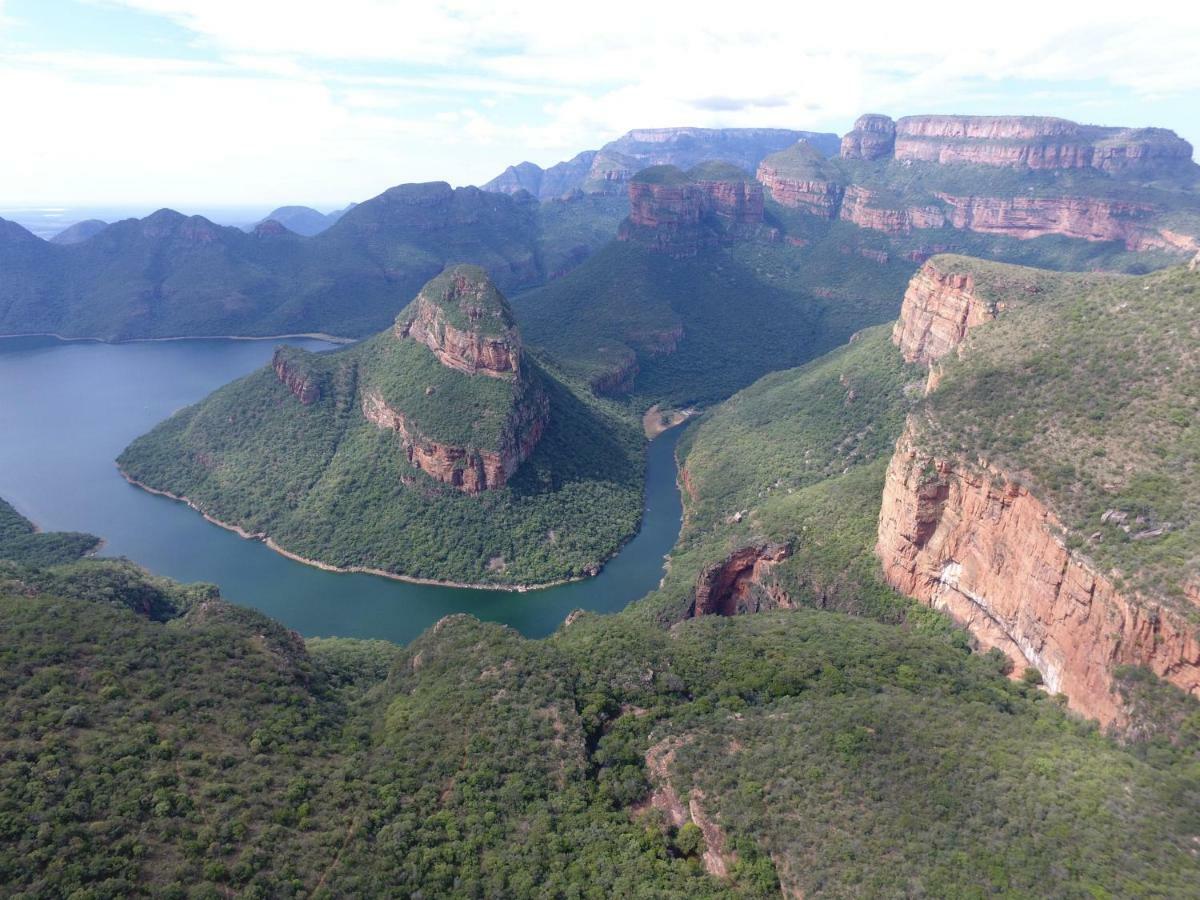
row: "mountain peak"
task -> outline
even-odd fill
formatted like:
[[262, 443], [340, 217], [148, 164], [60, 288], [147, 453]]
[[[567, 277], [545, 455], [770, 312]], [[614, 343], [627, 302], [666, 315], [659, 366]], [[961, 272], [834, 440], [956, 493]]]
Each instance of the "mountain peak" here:
[[429, 347], [443, 366], [460, 371], [500, 378], [513, 378], [519, 369], [521, 344], [511, 307], [483, 268], [472, 265], [454, 265], [426, 283], [413, 302], [398, 317], [395, 330], [397, 336], [422, 343]]

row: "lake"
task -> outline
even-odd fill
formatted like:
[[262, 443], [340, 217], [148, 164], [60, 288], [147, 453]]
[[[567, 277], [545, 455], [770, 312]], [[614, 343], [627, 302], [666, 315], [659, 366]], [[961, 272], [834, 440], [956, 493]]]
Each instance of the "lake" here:
[[[199, 400], [219, 386], [268, 362], [279, 341], [191, 340], [121, 344], [65, 343], [49, 338], [0, 338], [0, 494], [45, 530], [87, 531], [106, 539], [100, 555], [128, 557], [152, 571], [178, 580], [214, 582], [229, 601], [256, 608], [306, 636], [337, 636], [409, 642], [444, 615], [460, 612], [508, 624], [533, 638], [551, 633], [573, 608], [613, 612], [654, 589], [662, 576], [664, 557], [678, 537], [682, 514], [673, 452], [681, 428], [667, 432], [649, 445], [645, 515], [641, 532], [593, 579], [526, 593], [457, 589], [413, 584], [367, 575], [326, 572], [282, 557], [257, 541], [247, 540], [210, 523], [185, 505], [136, 489], [120, 478], [113, 460], [129, 442], [178, 409]], [[313, 350], [329, 347], [320, 341], [295, 339], [287, 342]]]

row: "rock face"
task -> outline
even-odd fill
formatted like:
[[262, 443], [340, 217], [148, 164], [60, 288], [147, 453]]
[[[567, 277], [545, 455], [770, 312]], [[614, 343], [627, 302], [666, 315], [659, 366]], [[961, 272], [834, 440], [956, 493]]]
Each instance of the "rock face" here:
[[647, 169], [629, 182], [630, 213], [618, 232], [618, 239], [644, 243], [656, 250], [680, 257], [694, 256], [703, 249], [729, 242], [736, 233], [762, 226], [764, 206], [762, 185], [747, 179], [743, 173], [699, 168], [687, 174], [670, 165]]
[[791, 547], [782, 543], [758, 543], [739, 548], [724, 560], [706, 568], [698, 578], [690, 614], [694, 616], [713, 615], [729, 616], [754, 612], [769, 608], [792, 607], [790, 601], [781, 591], [765, 583], [765, 575], [776, 565], [791, 555]]
[[[409, 462], [435, 479], [471, 494], [502, 487], [539, 443], [549, 418], [549, 398], [535, 375], [522, 360], [520, 339], [510, 306], [481, 267], [459, 265], [430, 280], [399, 317], [387, 339], [420, 345], [420, 353], [431, 352], [441, 366], [453, 373], [450, 379], [482, 379], [505, 382], [503, 389], [488, 391], [492, 404], [484, 412], [500, 424], [483, 446], [444, 440], [424, 432], [412, 415], [413, 404], [419, 405], [427, 397], [437, 397], [439, 388], [431, 384], [408, 384], [407, 392], [393, 387], [387, 395], [380, 386], [389, 381], [369, 372], [363, 378], [361, 408], [363, 416], [375, 425], [396, 432]], [[414, 392], [424, 393], [425, 397], [412, 398]], [[455, 381], [456, 389], [468, 383]]]
[[1049, 690], [1066, 694], [1072, 709], [1107, 724], [1120, 720], [1119, 696], [1113, 691], [1112, 669], [1123, 664], [1144, 666], [1187, 692], [1200, 692], [1200, 645], [1193, 627], [1166, 608], [1122, 595], [1105, 575], [1094, 572], [1055, 537], [1062, 525], [1036, 497], [998, 473], [927, 455], [910, 430], [901, 438], [887, 473], [879, 523], [877, 550], [887, 581], [898, 590], [947, 613], [968, 629], [983, 648], [999, 648], [1011, 659], [1018, 675], [1027, 667], [1037, 668]]
[[759, 164], [756, 175], [757, 179], [776, 202], [790, 208], [800, 209], [812, 215], [828, 219], [837, 218], [844, 190], [844, 186], [834, 180], [824, 164], [824, 157], [805, 140], [786, 150], [768, 157]]
[[1068, 169], [1091, 168], [1106, 172], [1120, 172], [1186, 165], [1192, 158], [1192, 146], [1167, 129], [1136, 129], [1082, 125], [1066, 120], [1047, 117], [1009, 116], [951, 116], [926, 115], [901, 118], [896, 124], [894, 159], [943, 163], [963, 163], [1036, 169]]
[[362, 412], [365, 418], [380, 427], [394, 431], [399, 435], [409, 462], [435, 479], [472, 495], [502, 486], [533, 451], [541, 437], [548, 417], [548, 401], [544, 393], [537, 393], [529, 402], [520, 404], [506, 426], [501, 446], [495, 451], [456, 446], [431, 440], [412, 427], [402, 412], [389, 406], [379, 393], [368, 391], [363, 393]]
[[943, 271], [932, 261], [924, 264], [911, 280], [905, 293], [900, 316], [893, 329], [893, 341], [901, 350], [906, 362], [933, 363], [955, 349], [964, 339], [969, 329], [994, 318], [998, 311], [995, 304], [978, 297], [972, 275]]
[[[1015, 676], [1028, 667], [1037, 668], [1049, 690], [1066, 694], [1073, 709], [1107, 724], [1121, 720], [1120, 700], [1113, 690], [1113, 671], [1118, 665], [1143, 665], [1187, 692], [1200, 692], [1200, 640], [1194, 627], [1177, 613], [1148, 598], [1120, 592], [1109, 575], [1095, 570], [1062, 542], [1063, 526], [1052, 510], [1020, 484], [984, 462], [937, 456], [924, 448], [918, 424], [913, 419], [898, 442], [886, 476], [875, 547], [887, 582], [900, 591], [947, 613], [969, 630], [984, 649], [999, 648], [1013, 661]], [[980, 296], [972, 275], [953, 271], [952, 260], [936, 259], [926, 263], [910, 282], [892, 338], [908, 361], [931, 364], [929, 389], [936, 389], [937, 361], [960, 348], [969, 331], [1004, 313], [1009, 305]]]
[[1029, 238], [1052, 234], [1092, 241], [1119, 241], [1132, 251], [1165, 245], [1165, 239], [1145, 223], [1146, 217], [1156, 209], [1149, 204], [1111, 201], [1097, 198], [1079, 197], [1040, 198], [1026, 197], [998, 198], [952, 196], [940, 193], [940, 198], [949, 205], [948, 222], [954, 227], [983, 233], [1008, 235], [1020, 238]]
[[296, 355], [288, 347], [279, 347], [273, 356], [272, 367], [277, 377], [303, 405], [310, 405], [320, 399], [320, 389], [315, 377], [301, 365]]
[[[467, 267], [460, 267], [445, 280], [435, 279], [423, 289], [405, 317], [395, 325], [398, 337], [407, 337], [426, 345], [444, 366], [463, 372], [497, 378], [514, 378], [520, 366], [520, 340], [507, 306], [498, 307], [490, 295], [497, 292], [489, 280], [482, 280], [467, 271]], [[458, 309], [467, 327], [455, 326], [447, 312], [448, 307]]]
[[875, 160], [892, 156], [896, 139], [896, 124], [889, 116], [874, 114], [867, 114], [862, 116], [855, 122], [854, 129], [843, 137], [840, 146], [840, 156], [845, 159]]
[[839, 215], [842, 220], [850, 222], [861, 227], [893, 234], [906, 234], [915, 229], [942, 228], [946, 223], [944, 212], [936, 206], [890, 206], [882, 203], [877, 193], [859, 185], [852, 185], [846, 188]]

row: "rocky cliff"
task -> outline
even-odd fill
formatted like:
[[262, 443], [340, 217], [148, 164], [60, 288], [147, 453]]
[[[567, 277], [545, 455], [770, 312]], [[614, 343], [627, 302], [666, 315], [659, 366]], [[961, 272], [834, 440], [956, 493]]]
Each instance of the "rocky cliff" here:
[[861, 227], [893, 234], [906, 234], [915, 229], [942, 228], [946, 224], [945, 213], [936, 205], [921, 205], [913, 206], [893, 203], [882, 198], [878, 192], [858, 185], [851, 185], [845, 189], [843, 202], [838, 217]]
[[[455, 266], [430, 281], [399, 317], [390, 335], [384, 335], [377, 361], [367, 366], [363, 375], [362, 414], [369, 422], [397, 433], [409, 462], [437, 480], [472, 494], [502, 486], [539, 443], [549, 416], [549, 400], [539, 381], [522, 361], [520, 338], [509, 305], [482, 268], [471, 266]], [[421, 374], [419, 353], [430, 352], [445, 372]], [[447, 439], [420, 420], [450, 423], [461, 439]], [[464, 416], [485, 418], [489, 436], [476, 435], [472, 423], [456, 421]], [[422, 347], [416, 358], [411, 357], [413, 344]], [[462, 408], [444, 409], [447, 404]]]
[[1121, 172], [1187, 165], [1192, 159], [1192, 146], [1167, 129], [1138, 129], [1081, 125], [1064, 119], [1022, 116], [950, 116], [925, 115], [901, 118], [895, 125], [894, 158], [947, 164], [962, 163], [1036, 169], [1095, 169], [1106, 172]]
[[758, 166], [756, 178], [776, 202], [787, 207], [797, 209], [822, 218], [833, 219], [837, 217], [845, 187], [838, 182], [836, 173], [829, 169], [824, 156], [806, 141], [801, 141], [792, 147], [767, 157]]
[[762, 185], [750, 179], [741, 171], [729, 166], [705, 164], [685, 173], [673, 166], [658, 166], [645, 170], [629, 182], [630, 213], [618, 232], [618, 240], [637, 241], [677, 257], [693, 256], [705, 248], [727, 243], [734, 235], [762, 226], [764, 206]]
[[508, 306], [497, 302], [495, 288], [490, 281], [477, 278], [467, 267], [458, 267], [446, 277], [433, 280], [424, 288], [395, 326], [396, 336], [410, 338], [429, 347], [442, 365], [462, 372], [496, 378], [513, 378], [520, 367], [520, 340]]
[[1163, 605], [1121, 593], [1110, 580], [1067, 549], [1062, 540], [1063, 527], [1051, 510], [1023, 487], [985, 466], [938, 458], [921, 449], [920, 437], [911, 428], [900, 440], [887, 472], [880, 516], [877, 548], [886, 580], [902, 592], [943, 611], [967, 628], [984, 649], [999, 648], [1013, 663], [1015, 676], [1029, 667], [1037, 669], [1049, 690], [1066, 694], [1071, 708], [1106, 724], [1120, 721], [1120, 699], [1114, 691], [1113, 670], [1120, 665], [1144, 666], [1187, 692], [1200, 692], [1200, 646], [1194, 625]]
[[891, 157], [894, 150], [896, 138], [896, 124], [889, 116], [875, 114], [866, 114], [857, 119], [853, 129], [843, 137], [840, 146], [840, 156], [845, 159], [873, 160]]
[[[1009, 472], [976, 455], [933, 449], [956, 445], [937, 437], [960, 426], [928, 413], [912, 415], [887, 471], [878, 525], [877, 550], [887, 582], [902, 592], [944, 611], [967, 628], [983, 648], [999, 648], [1014, 662], [1014, 676], [1035, 667], [1050, 690], [1066, 694], [1073, 709], [1106, 723], [1120, 722], [1121, 708], [1112, 677], [1116, 666], [1144, 666], [1187, 692], [1200, 692], [1200, 639], [1191, 610], [1200, 605], [1200, 584], [1185, 575], [1179, 604], [1142, 593], [1115, 571], [1102, 571], [1066, 543], [1070, 531], [1047, 501], [1027, 486], [1026, 472]], [[965, 342], [969, 331], [1001, 317], [1007, 322], [1024, 304], [1047, 304], [1059, 279], [1064, 307], [1087, 290], [1079, 276], [1060, 276], [1017, 267], [990, 267], [986, 292], [979, 284], [978, 265], [962, 258], [938, 257], [926, 263], [910, 282], [892, 338], [908, 361], [930, 364], [929, 390], [939, 399], [939, 362], [956, 350], [967, 362], [982, 350]], [[1156, 288], [1149, 284], [1123, 288], [1149, 304]], [[1083, 403], [1093, 387], [1081, 382], [1071, 394]], [[1124, 520], [1127, 513], [1115, 509], [1099, 521]], [[1162, 535], [1162, 529], [1133, 534], [1133, 541]], [[1008, 380], [998, 380], [992, 390], [1004, 390]], [[1089, 539], [1102, 540], [1102, 530]]]
[[924, 264], [911, 280], [903, 298], [901, 313], [893, 329], [893, 343], [900, 348], [906, 362], [934, 363], [961, 344], [969, 329], [994, 318], [998, 310], [998, 305], [979, 296], [976, 290], [974, 277], [969, 273], [942, 270], [942, 264], [931, 261]]
[[791, 555], [791, 547], [785, 543], [756, 543], [739, 548], [722, 561], [706, 567], [697, 579], [690, 611], [691, 616], [717, 615], [728, 616], [750, 613], [776, 608], [792, 608], [794, 605], [784, 592], [770, 582], [767, 576], [771, 569]]
[[300, 402], [306, 406], [315, 403], [320, 397], [320, 390], [316, 375], [304, 365], [302, 355], [288, 347], [279, 347], [273, 356], [272, 367], [277, 377]]

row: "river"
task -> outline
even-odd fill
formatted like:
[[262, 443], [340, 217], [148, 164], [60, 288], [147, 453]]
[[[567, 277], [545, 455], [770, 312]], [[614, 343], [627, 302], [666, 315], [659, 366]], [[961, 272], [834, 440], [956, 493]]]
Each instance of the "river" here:
[[[335, 636], [410, 641], [444, 615], [461, 612], [511, 625], [532, 638], [552, 632], [573, 608], [613, 612], [654, 589], [662, 575], [663, 559], [679, 535], [681, 512], [673, 452], [681, 428], [667, 432], [649, 444], [646, 507], [641, 532], [593, 579], [526, 593], [459, 589], [413, 584], [367, 575], [326, 572], [282, 557], [257, 541], [246, 540], [208, 522], [185, 505], [136, 489], [120, 478], [113, 459], [133, 439], [176, 410], [267, 362], [279, 342], [206, 339], [119, 344], [62, 342], [49, 338], [0, 338], [0, 494], [45, 530], [87, 531], [106, 539], [100, 555], [128, 557], [154, 572], [179, 580], [216, 583], [228, 600], [260, 610], [306, 636]], [[287, 342], [314, 350], [330, 346], [316, 340], [298, 339]]]

